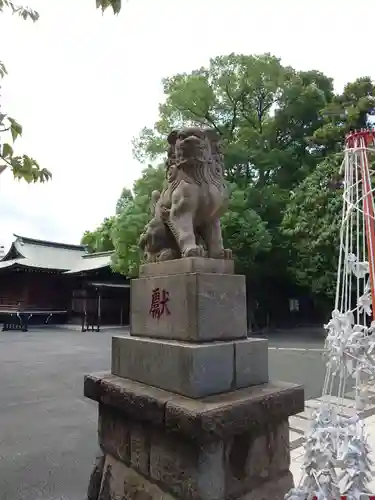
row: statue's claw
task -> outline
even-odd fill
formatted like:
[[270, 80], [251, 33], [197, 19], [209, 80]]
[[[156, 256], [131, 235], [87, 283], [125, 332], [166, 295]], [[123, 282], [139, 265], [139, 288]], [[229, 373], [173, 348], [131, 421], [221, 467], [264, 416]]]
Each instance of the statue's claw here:
[[161, 261], [173, 260], [177, 258], [176, 252], [171, 249], [165, 249], [160, 252], [160, 253], [157, 260], [160, 262]]
[[232, 258], [232, 250], [230, 249], [222, 249], [221, 251], [209, 254], [209, 257], [215, 259], [220, 259], [231, 260]]
[[185, 249], [183, 253], [183, 257], [202, 257], [203, 255], [203, 251], [202, 247], [198, 246], [193, 246], [195, 247], [192, 247]]

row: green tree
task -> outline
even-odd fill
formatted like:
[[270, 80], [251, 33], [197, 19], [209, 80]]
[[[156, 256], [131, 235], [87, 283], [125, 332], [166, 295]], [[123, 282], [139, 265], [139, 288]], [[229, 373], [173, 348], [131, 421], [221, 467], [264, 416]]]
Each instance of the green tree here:
[[117, 216], [113, 228], [113, 239], [115, 250], [113, 258], [113, 266], [116, 271], [128, 276], [134, 276], [137, 274], [139, 265], [142, 257], [138, 245], [139, 238], [145, 226], [151, 217], [150, 206], [151, 195], [152, 191], [162, 189], [165, 178], [165, 166], [160, 164], [157, 168], [150, 165], [143, 170], [140, 178], [134, 183], [133, 190], [134, 195], [132, 200], [128, 202], [123, 210]]
[[254, 56], [232, 54], [211, 59], [209, 67], [167, 78], [163, 81], [165, 101], [159, 108], [159, 118], [153, 129], [145, 128], [134, 142], [134, 154], [142, 161], [156, 158], [165, 151], [165, 138], [171, 129], [183, 125], [204, 125], [214, 127], [221, 134], [225, 159], [225, 174], [228, 181], [246, 186], [249, 182], [261, 186], [278, 182], [288, 189], [304, 177], [316, 165], [315, 153], [306, 141], [322, 123], [321, 109], [329, 103], [333, 96], [332, 80], [317, 71], [297, 72], [291, 68], [282, 66], [279, 59], [269, 54]]
[[128, 188], [124, 187], [118, 200], [116, 204], [116, 214], [118, 215], [124, 210], [125, 210], [129, 203], [133, 202], [133, 197], [132, 192]]
[[236, 266], [237, 272], [249, 275], [257, 274], [256, 266], [259, 255], [269, 252], [271, 250], [272, 240], [271, 236], [265, 224], [262, 219], [254, 210], [249, 207], [248, 193], [244, 190], [238, 189], [236, 185], [233, 185], [228, 209], [221, 220], [224, 243], [226, 247], [232, 249], [234, 255], [236, 259]]
[[[261, 137], [268, 125], [269, 116], [273, 106], [277, 103], [280, 96], [280, 87], [288, 72], [281, 65], [279, 59], [267, 54], [259, 56], [247, 56], [232, 54], [228, 56], [220, 56], [210, 60], [209, 68], [201, 68], [188, 74], [179, 74], [163, 80], [165, 102], [159, 106], [160, 116], [153, 130], [144, 129], [138, 139], [134, 141], [136, 155], [142, 159], [149, 157], [154, 158], [165, 150], [165, 137], [172, 128], [188, 125], [203, 125], [215, 128], [222, 135], [227, 161], [227, 170], [228, 178], [240, 173], [252, 178], [257, 168], [249, 154], [246, 142], [253, 141], [252, 147], [262, 145]], [[234, 143], [236, 148], [229, 148]]]
[[[22, 133], [22, 127], [15, 119], [0, 111], [0, 174], [8, 167], [12, 172], [15, 179], [22, 179], [29, 183], [34, 182], [43, 182], [48, 181], [51, 177], [51, 173], [46, 169], [40, 167], [36, 160], [27, 155], [15, 155], [13, 148], [13, 144]], [[34, 22], [38, 20], [39, 16], [37, 12], [31, 9], [20, 6], [9, 0], [0, 0], [0, 14], [8, 10], [21, 17], [25, 20], [30, 19]], [[0, 60], [0, 80], [7, 74], [5, 65]], [[1, 140], [4, 136], [10, 138], [7, 140]]]
[[[257, 267], [258, 272], [270, 279], [269, 270], [284, 275], [277, 278], [281, 282], [287, 270], [284, 236], [279, 233], [282, 215], [289, 200], [289, 192], [311, 172], [322, 157], [319, 148], [312, 148], [310, 142], [315, 131], [322, 126], [324, 120], [320, 111], [331, 102], [334, 96], [332, 79], [317, 71], [298, 72], [291, 68], [282, 66], [279, 59], [269, 54], [252, 56], [232, 54], [211, 59], [209, 66], [189, 73], [179, 74], [164, 80], [165, 101], [159, 107], [159, 118], [153, 129], [144, 129], [134, 143], [135, 156], [142, 161], [148, 158], [157, 158], [165, 151], [165, 138], [170, 129], [184, 125], [203, 125], [215, 128], [221, 135], [225, 164], [225, 178], [246, 194], [247, 208], [258, 214], [272, 241], [272, 247], [262, 259], [262, 264]], [[250, 235], [248, 243], [243, 245], [249, 248], [254, 244]], [[278, 262], [276, 267], [271, 262]]]
[[350, 130], [357, 130], [369, 126], [369, 120], [371, 116], [375, 114], [375, 87], [374, 83], [370, 77], [361, 77], [352, 82], [348, 83], [345, 87], [342, 94], [335, 95], [333, 99], [321, 112], [323, 123], [313, 134], [313, 142], [326, 154], [341, 151], [343, 147], [345, 136]]
[[88, 251], [91, 253], [97, 252], [112, 251], [114, 248], [112, 237], [113, 226], [115, 221], [115, 217], [113, 216], [111, 217], [106, 217], [100, 225], [93, 231], [85, 231], [81, 240], [81, 244], [86, 245]]
[[324, 300], [332, 298], [335, 290], [339, 241], [339, 233], [341, 222], [342, 200], [342, 186], [340, 170], [341, 155], [328, 158], [322, 161], [317, 167], [292, 193], [282, 223], [282, 231], [289, 243], [289, 268], [297, 283], [308, 288], [315, 296], [323, 298]]
[[[237, 267], [252, 276], [252, 284], [268, 282], [271, 290], [285, 285], [289, 280], [288, 261], [288, 238], [280, 230], [283, 213], [289, 201], [289, 193], [313, 171], [322, 157], [321, 148], [310, 146], [314, 134], [325, 122], [320, 110], [329, 105], [334, 96], [332, 79], [317, 71], [298, 72], [291, 68], [282, 66], [279, 59], [269, 54], [251, 56], [231, 54], [211, 59], [209, 66], [189, 73], [179, 74], [163, 80], [165, 99], [159, 108], [159, 118], [153, 129], [145, 128], [134, 142], [134, 153], [138, 159], [157, 158], [165, 151], [165, 137], [172, 128], [188, 125], [203, 125], [215, 128], [221, 136], [225, 163], [225, 178], [234, 186], [233, 193], [236, 199], [230, 210], [237, 204], [237, 208], [223, 217], [223, 232], [228, 245], [234, 248]], [[259, 249], [256, 245], [257, 229], [261, 236]], [[241, 225], [254, 230], [240, 232]], [[237, 213], [231, 221], [231, 213]]]
[[305, 178], [322, 158], [321, 150], [311, 148], [311, 142], [315, 132], [323, 125], [324, 121], [321, 111], [334, 99], [333, 80], [318, 71], [295, 72], [292, 80], [284, 87], [282, 97], [279, 101], [279, 105], [275, 112], [274, 123], [275, 143], [281, 157], [280, 168], [274, 172], [273, 180], [280, 186], [289, 189]]

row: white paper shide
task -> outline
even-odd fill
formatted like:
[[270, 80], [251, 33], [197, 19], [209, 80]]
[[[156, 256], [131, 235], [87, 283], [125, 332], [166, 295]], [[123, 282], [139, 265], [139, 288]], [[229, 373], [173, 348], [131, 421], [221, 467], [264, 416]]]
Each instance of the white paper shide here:
[[[363, 417], [368, 399], [368, 388], [374, 384], [375, 370], [375, 326], [373, 319], [374, 288], [373, 284], [375, 244], [373, 191], [371, 181], [370, 153], [375, 152], [368, 144], [374, 133], [367, 131], [352, 133], [344, 153], [343, 169], [344, 175], [342, 220], [339, 245], [339, 258], [335, 304], [331, 319], [325, 327], [327, 332], [325, 347], [326, 373], [323, 389], [321, 407], [315, 412], [310, 431], [305, 435], [303, 473], [300, 483], [284, 497], [288, 500], [313, 500], [338, 500], [342, 494], [351, 500], [363, 499], [369, 494], [368, 485], [372, 477], [371, 451], [368, 442]], [[344, 405], [344, 395], [352, 390], [356, 393], [353, 408], [348, 411], [348, 404]]]

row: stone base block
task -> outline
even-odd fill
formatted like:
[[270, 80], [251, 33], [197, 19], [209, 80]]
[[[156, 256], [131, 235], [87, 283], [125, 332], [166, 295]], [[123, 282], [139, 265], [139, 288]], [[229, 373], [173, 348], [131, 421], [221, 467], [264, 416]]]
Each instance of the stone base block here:
[[232, 260], [217, 259], [198, 257], [188, 257], [179, 259], [155, 263], [149, 263], [141, 265], [139, 271], [139, 275], [141, 278], [155, 276], [161, 276], [194, 273], [203, 273], [234, 274], [234, 261]]
[[[109, 454], [117, 460], [134, 469], [156, 483], [162, 485], [163, 489], [180, 498], [203, 499], [222, 499], [228, 497], [238, 497], [249, 491], [256, 489], [265, 482], [288, 472], [290, 463], [288, 420], [265, 427], [260, 431], [249, 430], [227, 439], [202, 444], [191, 441], [178, 439], [162, 430], [132, 421], [125, 418], [115, 410], [100, 405], [99, 428], [100, 444], [104, 454]], [[129, 443], [126, 454], [120, 445], [114, 448], [116, 438], [121, 442], [125, 434]]]
[[[195, 342], [203, 342], [213, 340], [222, 340], [247, 338], [246, 296], [245, 277], [240, 275], [222, 274], [207, 274], [192, 273], [134, 279], [131, 284], [131, 335]], [[171, 261], [159, 264], [165, 265], [180, 261]]]
[[[223, 443], [215, 443], [204, 449], [194, 450], [184, 443], [172, 443], [166, 437], [166, 442], [160, 437], [151, 440], [150, 449], [150, 467], [147, 473], [130, 466], [112, 455], [104, 452], [105, 459], [98, 500], [121, 499], [152, 499], [222, 500], [226, 498], [248, 500], [282, 500], [284, 496], [293, 486], [293, 478], [289, 470], [289, 450], [285, 450], [279, 457], [276, 450], [270, 450], [256, 444], [252, 446], [247, 442], [248, 448], [243, 456], [244, 464], [243, 476], [235, 477], [238, 471], [232, 469], [239, 464], [232, 464], [231, 451], [225, 452]], [[259, 466], [251, 470], [257, 459], [268, 468], [261, 471], [264, 475], [259, 475]], [[289, 444], [285, 442], [276, 443], [280, 438], [277, 434], [273, 443], [283, 448]], [[274, 471], [271, 471], [270, 458], [274, 461]], [[255, 446], [256, 450], [251, 449]]]
[[[177, 494], [166, 491], [159, 483], [147, 478], [133, 469], [118, 461], [110, 455], [105, 455], [104, 471], [100, 491], [98, 496], [95, 500], [169, 500], [174, 500], [182, 498], [189, 500], [191, 499], [202, 500], [225, 500], [225, 496], [219, 496], [213, 491], [208, 495], [196, 496], [196, 492], [191, 489], [191, 485], [187, 480], [184, 484], [187, 491], [184, 497]], [[284, 496], [290, 489], [294, 487], [293, 478], [291, 472], [286, 472], [269, 481], [261, 481], [258, 487], [247, 493], [236, 497], [229, 497], [232, 499], [236, 498], [240, 500], [284, 500]]]
[[[113, 433], [113, 447], [107, 449], [108, 453], [129, 456], [128, 433], [120, 434], [115, 430], [125, 419], [156, 428], [168, 433], [173, 433], [178, 439], [202, 443], [229, 439], [250, 431], [260, 434], [268, 427], [273, 427], [285, 421], [291, 416], [304, 410], [304, 394], [303, 387], [283, 382], [274, 382], [199, 399], [192, 399], [110, 374], [92, 375], [85, 376], [84, 391], [85, 396], [118, 412], [120, 416], [116, 423], [115, 417], [110, 419]], [[116, 451], [118, 446], [120, 451]]]
[[268, 382], [268, 358], [267, 339], [248, 339], [241, 341], [195, 344], [134, 337], [113, 337], [112, 344], [112, 374], [157, 387], [193, 398], [197, 398], [230, 391], [235, 389]]
[[289, 470], [290, 462], [288, 417], [300, 411], [304, 407], [303, 388], [291, 384], [277, 383], [258, 386], [198, 400], [194, 400], [111, 375], [97, 377], [92, 375], [85, 377], [85, 395], [99, 402], [99, 442], [106, 462], [99, 464], [102, 471], [100, 491], [98, 498], [92, 498], [92, 492], [97, 490], [99, 466], [95, 468], [90, 484], [91, 500], [124, 499], [143, 499], [225, 500], [230, 499], [259, 500], [282, 499], [293, 484]]

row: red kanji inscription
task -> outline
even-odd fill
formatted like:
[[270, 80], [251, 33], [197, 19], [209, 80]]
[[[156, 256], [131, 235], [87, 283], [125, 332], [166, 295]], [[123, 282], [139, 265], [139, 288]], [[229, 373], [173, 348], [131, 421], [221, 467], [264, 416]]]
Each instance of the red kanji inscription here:
[[159, 319], [164, 313], [168, 316], [171, 314], [168, 308], [167, 304], [169, 300], [169, 292], [165, 291], [164, 289], [160, 290], [160, 288], [155, 288], [152, 292], [151, 305], [149, 310], [149, 314], [154, 318]]

